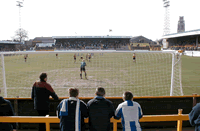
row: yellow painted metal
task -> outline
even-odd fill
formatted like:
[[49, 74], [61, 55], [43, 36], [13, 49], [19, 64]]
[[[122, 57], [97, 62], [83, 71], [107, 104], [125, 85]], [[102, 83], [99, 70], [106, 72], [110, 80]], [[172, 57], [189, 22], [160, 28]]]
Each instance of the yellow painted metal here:
[[[187, 98], [200, 97], [200, 95], [188, 95], [184, 96], [148, 96], [138, 97], [134, 97], [134, 99], [146, 99], [150, 98], [154, 99], [165, 98]], [[31, 100], [31, 98], [6, 98], [4, 99], [15, 100]], [[122, 97], [104, 97], [107, 99], [122, 99]], [[78, 98], [82, 100], [87, 99], [92, 99], [95, 97], [80, 97]], [[68, 97], [61, 97], [58, 99], [66, 99], [70, 97]], [[52, 99], [51, 97], [50, 99]]]
[[[4, 116], [0, 117], [0, 122], [5, 122], [12, 123], [16, 122], [21, 123], [46, 123], [46, 127], [47, 131], [50, 131], [50, 123], [59, 123], [60, 121], [57, 117], [53, 116], [47, 117], [29, 116]], [[170, 121], [177, 121], [177, 131], [182, 131], [182, 121], [188, 121], [190, 116], [181, 114], [182, 112], [182, 111], [177, 115], [148, 115], [142, 116], [144, 117], [140, 119], [140, 122], [153, 122]], [[110, 122], [113, 123], [113, 131], [117, 131], [117, 123], [119, 123], [122, 121], [120, 120], [116, 120], [113, 118], [111, 118]], [[85, 119], [85, 123], [88, 123], [88, 119]]]
[[[182, 121], [184, 120], [179, 119], [177, 122], [177, 131], [182, 131]], [[182, 116], [182, 109], [179, 109], [178, 111], [178, 115], [181, 116]]]

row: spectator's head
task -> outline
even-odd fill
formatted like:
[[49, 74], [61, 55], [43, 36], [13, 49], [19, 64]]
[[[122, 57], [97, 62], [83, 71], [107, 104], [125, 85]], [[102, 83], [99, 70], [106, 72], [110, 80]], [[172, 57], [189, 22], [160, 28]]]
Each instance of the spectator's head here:
[[69, 92], [70, 97], [78, 97], [79, 91], [79, 89], [77, 88], [69, 88], [68, 92]]
[[128, 91], [124, 92], [123, 96], [123, 100], [133, 100], [133, 96], [132, 92]]
[[42, 73], [39, 78], [40, 78], [40, 81], [45, 82], [47, 81], [47, 74], [46, 73]]
[[80, 58], [83, 59], [83, 57]]
[[85, 62], [84, 58], [82, 61]]
[[103, 87], [99, 87], [97, 88], [96, 89], [96, 95], [99, 96], [105, 96], [105, 89]]

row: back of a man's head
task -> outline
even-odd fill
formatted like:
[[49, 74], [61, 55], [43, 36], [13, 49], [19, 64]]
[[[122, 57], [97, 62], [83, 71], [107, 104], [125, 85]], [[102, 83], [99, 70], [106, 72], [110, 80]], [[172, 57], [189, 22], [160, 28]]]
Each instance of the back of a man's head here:
[[128, 91], [126, 91], [123, 95], [124, 100], [132, 100], [133, 99], [133, 95], [132, 92]]
[[96, 90], [96, 95], [99, 96], [104, 96], [105, 94], [105, 89], [102, 87], [98, 87]]
[[77, 97], [79, 93], [79, 89], [75, 88], [71, 88], [68, 90], [69, 92], [70, 97]]
[[40, 76], [40, 81], [44, 81], [45, 78], [47, 78], [47, 74], [46, 73], [42, 73]]

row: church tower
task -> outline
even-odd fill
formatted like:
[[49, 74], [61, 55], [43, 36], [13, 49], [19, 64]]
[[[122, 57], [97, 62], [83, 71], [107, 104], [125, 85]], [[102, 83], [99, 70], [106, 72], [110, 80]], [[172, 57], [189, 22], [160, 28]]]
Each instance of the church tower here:
[[178, 24], [178, 28], [177, 33], [184, 32], [185, 32], [185, 25], [184, 16], [180, 16], [179, 19]]

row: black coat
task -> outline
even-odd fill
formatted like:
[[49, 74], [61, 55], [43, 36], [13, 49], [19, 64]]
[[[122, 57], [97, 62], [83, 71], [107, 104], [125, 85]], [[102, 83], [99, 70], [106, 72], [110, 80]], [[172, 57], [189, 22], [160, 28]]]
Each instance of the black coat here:
[[89, 127], [90, 131], [110, 131], [110, 118], [114, 116], [114, 107], [112, 102], [108, 100], [103, 97], [98, 97], [98, 96], [88, 102], [87, 104], [89, 115]]
[[[68, 111], [68, 116], [59, 116], [60, 111], [62, 107], [63, 101], [61, 101], [59, 105], [57, 107], [58, 118], [60, 119], [60, 130], [63, 131], [75, 131], [75, 121], [76, 105], [77, 101], [73, 100], [68, 100], [68, 105], [67, 103]], [[82, 101], [80, 99], [80, 104], [81, 120], [81, 131], [85, 131], [85, 127], [84, 118], [87, 118], [88, 116], [88, 112], [86, 104]]]
[[[4, 98], [0, 96], [0, 116], [14, 116], [14, 113], [13, 108], [9, 100], [5, 100]], [[15, 129], [16, 129], [16, 123], [11, 123], [13, 124], [7, 123], [0, 123], [0, 131], [5, 131], [3, 130], [8, 131]]]
[[189, 121], [192, 126], [195, 126], [195, 131], [200, 131], [200, 103], [197, 104], [197, 105], [193, 107], [191, 112], [189, 114]]
[[49, 110], [50, 100], [49, 101], [49, 96], [51, 96], [55, 99], [53, 100], [56, 100], [60, 99], [58, 97], [51, 86], [51, 85], [45, 82], [35, 82], [32, 88], [32, 92], [31, 97], [34, 101], [34, 109], [39, 110]]

